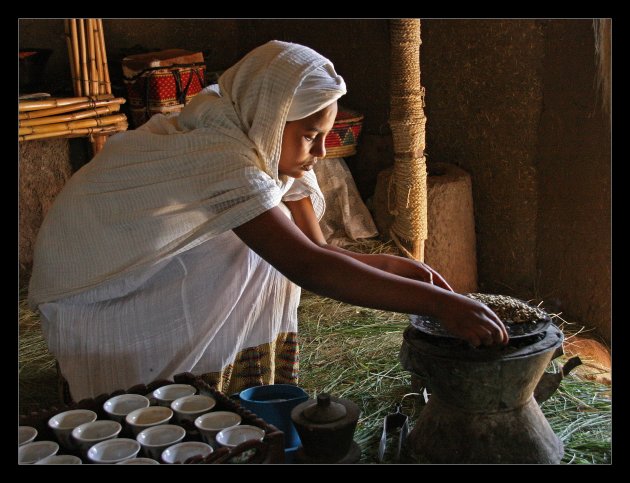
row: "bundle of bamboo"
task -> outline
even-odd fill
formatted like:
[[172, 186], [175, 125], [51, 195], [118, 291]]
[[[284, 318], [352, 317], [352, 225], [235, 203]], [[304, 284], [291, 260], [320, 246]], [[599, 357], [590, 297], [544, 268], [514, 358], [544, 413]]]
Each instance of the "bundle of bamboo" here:
[[96, 96], [100, 94], [111, 94], [111, 89], [104, 38], [102, 19], [65, 19], [64, 24], [75, 96]]
[[95, 155], [103, 145], [108, 135], [127, 129], [128, 125], [126, 115], [119, 112], [121, 104], [125, 103], [125, 98], [115, 98], [112, 93], [107, 61], [102, 19], [66, 19], [64, 23], [71, 70], [72, 81], [75, 98], [48, 98], [40, 100], [19, 101], [19, 121], [18, 140], [23, 141], [55, 137], [72, 137], [89, 136]]
[[127, 129], [127, 120], [125, 114], [112, 114], [119, 111], [120, 105], [125, 102], [125, 98], [115, 98], [110, 94], [104, 94], [91, 97], [57, 98], [48, 98], [43, 100], [25, 101], [19, 103], [19, 119], [18, 140], [23, 141], [55, 137], [72, 137], [110, 134]]

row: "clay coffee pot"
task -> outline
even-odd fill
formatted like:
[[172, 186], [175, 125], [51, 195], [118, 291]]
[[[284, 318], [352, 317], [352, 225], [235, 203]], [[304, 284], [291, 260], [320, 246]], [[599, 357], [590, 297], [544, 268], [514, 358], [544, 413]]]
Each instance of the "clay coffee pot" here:
[[353, 437], [360, 413], [359, 407], [350, 400], [333, 397], [326, 393], [320, 393], [316, 400], [310, 399], [296, 406], [291, 412], [291, 418], [299, 435], [302, 445], [298, 452], [297, 459], [303, 462], [331, 463], [342, 462], [354, 462], [360, 458], [360, 450], [357, 444], [353, 442]]

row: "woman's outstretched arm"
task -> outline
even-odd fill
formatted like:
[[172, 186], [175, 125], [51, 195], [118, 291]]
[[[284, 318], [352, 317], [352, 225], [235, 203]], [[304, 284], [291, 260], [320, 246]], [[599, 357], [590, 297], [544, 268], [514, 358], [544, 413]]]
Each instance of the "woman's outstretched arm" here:
[[322, 232], [310, 199], [308, 196], [299, 200], [285, 203], [290, 210], [295, 223], [305, 235], [315, 243], [329, 250], [344, 254], [369, 265], [387, 272], [420, 281], [428, 282], [450, 291], [454, 291], [444, 278], [427, 264], [406, 258], [388, 254], [365, 254], [353, 252], [328, 244]]
[[466, 340], [475, 346], [507, 343], [508, 337], [503, 323], [487, 306], [469, 298], [431, 284], [393, 274], [367, 264], [345, 254], [326, 249], [308, 238], [277, 206], [234, 229], [235, 234], [253, 250], [292, 281], [312, 292], [354, 305], [411, 314], [421, 314], [436, 317], [454, 335]]

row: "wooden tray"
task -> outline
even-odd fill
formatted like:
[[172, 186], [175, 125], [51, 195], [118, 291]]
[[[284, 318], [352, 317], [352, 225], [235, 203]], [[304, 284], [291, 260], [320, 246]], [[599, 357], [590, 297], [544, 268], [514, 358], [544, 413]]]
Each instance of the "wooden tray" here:
[[[262, 428], [265, 432], [265, 436], [262, 442], [252, 441], [245, 442], [231, 449], [220, 447], [206, 458], [196, 457], [186, 460], [185, 464], [209, 464], [232, 463], [261, 464], [285, 463], [284, 440], [284, 433], [262, 419], [252, 412], [243, 408], [235, 401], [218, 391], [201, 379], [189, 373], [183, 373], [174, 376], [174, 380], [158, 380], [146, 385], [142, 384], [131, 387], [127, 391], [119, 390], [59, 407], [53, 407], [40, 411], [35, 411], [25, 415], [20, 415], [19, 424], [33, 427], [37, 429], [38, 433], [36, 441], [46, 440], [57, 441], [52, 429], [48, 427], [48, 420], [55, 415], [71, 409], [88, 409], [94, 411], [97, 415], [97, 419], [108, 419], [103, 407], [104, 402], [111, 397], [122, 394], [128, 393], [145, 395], [162, 386], [175, 383], [192, 385], [197, 388], [199, 393], [213, 397], [216, 401], [216, 405], [212, 410], [223, 410], [238, 413], [242, 419], [242, 424], [253, 425]], [[181, 424], [188, 431], [183, 441], [202, 441], [201, 436], [195, 427], [190, 424]], [[65, 452], [61, 447], [58, 454], [73, 454], [81, 458], [84, 463], [92, 463], [77, 452]], [[124, 427], [119, 437], [130, 437], [129, 428]]]

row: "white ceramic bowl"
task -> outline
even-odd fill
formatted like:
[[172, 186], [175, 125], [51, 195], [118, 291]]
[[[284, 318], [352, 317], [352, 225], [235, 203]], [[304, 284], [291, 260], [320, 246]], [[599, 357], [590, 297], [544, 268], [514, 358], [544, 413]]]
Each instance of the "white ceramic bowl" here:
[[162, 452], [170, 446], [182, 441], [186, 435], [186, 431], [183, 427], [169, 424], [165, 424], [147, 428], [139, 433], [135, 439], [141, 444], [145, 456], [159, 461]]
[[241, 424], [241, 416], [237, 413], [226, 411], [216, 411], [204, 414], [196, 418], [194, 424], [201, 434], [205, 442], [213, 446], [216, 445], [215, 438], [219, 431], [229, 427], [236, 426]]
[[156, 400], [158, 405], [169, 407], [172, 402], [177, 399], [183, 397], [193, 395], [196, 393], [196, 388], [193, 386], [185, 384], [169, 384], [161, 387], [153, 391], [150, 395]]
[[73, 429], [72, 436], [77, 443], [79, 450], [85, 456], [90, 447], [99, 442], [117, 437], [122, 429], [121, 424], [115, 421], [109, 420], [96, 420], [96, 421], [85, 423]]
[[246, 441], [252, 440], [263, 441], [265, 434], [264, 430], [258, 427], [249, 425], [240, 425], [238, 426], [233, 426], [220, 431], [216, 436], [217, 443], [228, 448], [233, 448]]
[[176, 420], [181, 423], [186, 420], [192, 422], [199, 416], [212, 410], [216, 404], [216, 400], [210, 396], [202, 395], [191, 395], [179, 398], [173, 401], [170, 406], [173, 411], [174, 411]]
[[78, 457], [73, 455], [52, 455], [36, 462], [35, 464], [40, 465], [55, 465], [78, 464], [82, 464], [82, 460]]
[[164, 463], [171, 464], [179, 462], [180, 463], [184, 463], [189, 458], [196, 456], [206, 457], [213, 452], [213, 448], [209, 445], [205, 443], [194, 441], [187, 441], [178, 443], [169, 447], [162, 452], [161, 458]]
[[116, 464], [121, 465], [159, 465], [160, 463], [154, 459], [142, 457], [137, 457], [139, 458], [135, 458], [126, 460], [116, 463]]
[[165, 424], [167, 424], [173, 416], [173, 412], [170, 408], [161, 406], [149, 406], [151, 407], [142, 408], [135, 410], [130, 413], [125, 417], [125, 421], [132, 430], [134, 436], [137, 436], [141, 431], [150, 427]]
[[37, 441], [24, 444], [18, 448], [18, 464], [33, 464], [45, 458], [56, 454], [59, 450], [59, 446], [56, 442], [50, 441]]
[[33, 442], [36, 437], [38, 433], [34, 427], [28, 426], [18, 426], [18, 447], [28, 443]]
[[120, 394], [122, 395], [115, 396], [109, 399], [102, 405], [109, 418], [120, 423], [124, 421], [125, 417], [134, 410], [150, 406], [150, 402], [148, 398], [142, 395], [136, 394]]
[[87, 455], [89, 460], [98, 464], [113, 464], [136, 457], [141, 448], [140, 443], [136, 440], [125, 438], [116, 438], [103, 441], [92, 446], [88, 451]]
[[85, 423], [94, 421], [97, 419], [97, 415], [94, 411], [83, 409], [73, 409], [58, 414], [50, 418], [47, 425], [52, 429], [57, 439], [62, 447], [68, 450], [72, 450], [76, 448], [75, 442], [71, 437], [72, 430], [78, 426]]

